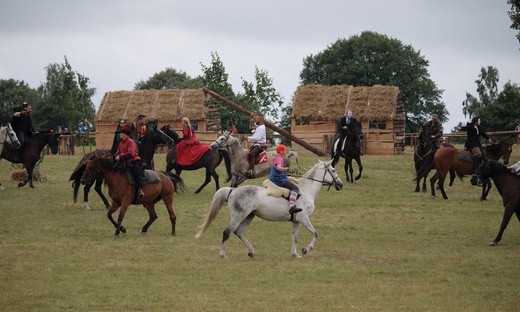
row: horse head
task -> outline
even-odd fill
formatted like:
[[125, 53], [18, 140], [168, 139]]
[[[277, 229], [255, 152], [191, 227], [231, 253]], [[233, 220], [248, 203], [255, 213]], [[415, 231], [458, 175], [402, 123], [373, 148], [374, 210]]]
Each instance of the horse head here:
[[504, 165], [508, 165], [512, 151], [512, 144], [509, 142], [502, 140], [497, 143], [500, 145], [502, 156], [503, 162], [504, 160]]
[[223, 131], [221, 136], [218, 137], [215, 141], [210, 144], [210, 147], [213, 149], [217, 149], [225, 147], [229, 145], [233, 142], [233, 139], [237, 140], [237, 139], [233, 137], [231, 132], [226, 130], [227, 131]]
[[492, 174], [492, 164], [493, 160], [484, 159], [479, 166], [475, 169], [471, 179], [470, 181], [472, 185], [476, 185], [480, 182], [484, 180], [486, 180], [490, 178]]
[[113, 160], [106, 157], [94, 156], [86, 162], [85, 169], [82, 176], [80, 181], [84, 185], [91, 184], [101, 175], [115, 167], [114, 164], [118, 165]]
[[167, 140], [168, 144], [178, 143], [179, 139], [179, 137], [177, 133], [171, 128], [170, 124], [166, 125], [165, 125], [158, 130], [158, 131], [163, 137], [163, 138]]
[[9, 144], [10, 144], [13, 149], [17, 149], [21, 146], [20, 142], [17, 137], [16, 134], [12, 128], [10, 123], [8, 123], [8, 124], [5, 128], [6, 133], [6, 137], [5, 141]]
[[61, 136], [60, 133], [49, 131], [49, 135], [48, 144], [51, 150], [52, 154], [56, 154], [59, 152], [60, 136]]
[[431, 137], [430, 128], [424, 125], [423, 125], [420, 133], [419, 134], [419, 144], [423, 147], [428, 150], [433, 146], [433, 140]]
[[325, 162], [320, 160], [318, 162], [314, 167], [314, 168], [304, 175], [303, 178], [322, 183], [322, 184], [330, 186], [334, 186], [336, 190], [342, 189], [343, 183], [341, 179], [332, 165], [333, 159]]

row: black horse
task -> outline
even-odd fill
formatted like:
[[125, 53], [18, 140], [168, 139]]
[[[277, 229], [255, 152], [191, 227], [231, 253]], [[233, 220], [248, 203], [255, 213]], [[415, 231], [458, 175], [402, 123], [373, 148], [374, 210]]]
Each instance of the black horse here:
[[[426, 180], [428, 174], [434, 167], [433, 157], [436, 151], [435, 144], [435, 139], [431, 135], [429, 127], [423, 125], [418, 137], [418, 141], [415, 146], [414, 159], [416, 174], [417, 176], [417, 173], [425, 163], [429, 164], [429, 168], [426, 173], [423, 177], [422, 191], [425, 192], [427, 191]], [[451, 187], [453, 184], [456, 176], [455, 172], [452, 168], [450, 171], [450, 179], [449, 186]], [[416, 179], [416, 184], [415, 193], [420, 191], [420, 179]], [[445, 147], [454, 147], [449, 144], [443, 143], [442, 146]]]
[[[157, 145], [160, 144], [167, 144], [171, 139], [157, 129], [157, 124], [155, 120], [152, 120], [147, 123], [148, 130], [145, 135], [141, 138], [139, 145], [139, 153], [145, 167], [153, 170], [154, 164], [153, 159]], [[117, 151], [119, 134], [115, 133], [112, 147], [110, 150], [104, 149], [98, 149], [86, 154], [80, 161], [68, 180], [72, 182], [74, 203], [76, 203], [81, 182], [81, 178], [85, 170], [88, 160], [96, 158], [102, 158], [110, 160], [113, 160], [113, 156]], [[88, 196], [91, 188], [95, 184], [94, 188], [96, 192], [102, 200], [107, 210], [110, 206], [110, 203], [102, 191], [102, 186], [104, 179], [104, 175], [99, 175], [84, 185], [84, 207], [90, 210]]]
[[[356, 180], [360, 180], [362, 174], [363, 168], [361, 160], [361, 149], [359, 140], [357, 138], [361, 133], [359, 125], [356, 123], [353, 128], [353, 131], [348, 133], [344, 141], [339, 143], [339, 139], [336, 139], [332, 147], [331, 153], [333, 161], [331, 166], [335, 167], [338, 162], [340, 157], [345, 158], [345, 163], [344, 167], [346, 175], [346, 181], [352, 183]], [[358, 166], [359, 170], [358, 174], [354, 179], [353, 174], [353, 169], [352, 160], [355, 160]], [[337, 144], [343, 144], [342, 148], [340, 153], [334, 157], [335, 152]]]
[[25, 167], [27, 171], [27, 175], [23, 181], [19, 182], [18, 187], [22, 187], [29, 182], [29, 187], [34, 188], [33, 181], [33, 172], [36, 164], [41, 158], [42, 149], [47, 145], [50, 147], [52, 154], [57, 154], [59, 149], [59, 140], [60, 134], [52, 131], [42, 131], [30, 136], [25, 144], [22, 159], [17, 158], [18, 151], [8, 148], [3, 148], [0, 159], [5, 159], [13, 163], [22, 163]]
[[211, 180], [211, 176], [215, 181], [217, 191], [219, 188], [219, 177], [216, 171], [216, 168], [221, 162], [224, 158], [227, 173], [228, 175], [226, 182], [230, 181], [232, 176], [231, 169], [231, 161], [228, 152], [223, 149], [215, 149], [217, 150], [210, 149], [195, 163], [191, 165], [179, 165], [177, 162], [173, 163], [173, 161], [176, 157], [176, 145], [179, 141], [179, 137], [177, 133], [173, 131], [169, 124], [161, 128], [160, 130], [173, 139], [169, 147], [169, 150], [166, 157], [166, 171], [171, 172], [174, 168], [177, 175], [180, 175], [183, 170], [195, 170], [205, 168], [206, 170], [206, 177], [204, 182], [194, 193], [199, 193]]
[[491, 178], [494, 182], [498, 191], [501, 195], [503, 204], [505, 208], [503, 217], [499, 232], [497, 236], [490, 244], [492, 246], [496, 246], [501, 239], [504, 232], [514, 212], [520, 222], [520, 177], [514, 174], [504, 165], [492, 160], [484, 160], [481, 164], [475, 171], [474, 175], [471, 179], [471, 184], [476, 185], [481, 180]]

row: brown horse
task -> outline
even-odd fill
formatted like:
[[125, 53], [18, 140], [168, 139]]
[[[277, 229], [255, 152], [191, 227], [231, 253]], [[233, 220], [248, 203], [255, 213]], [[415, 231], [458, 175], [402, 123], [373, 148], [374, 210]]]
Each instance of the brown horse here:
[[[145, 196], [141, 197], [136, 196], [136, 188], [134, 184], [130, 182], [126, 170], [122, 164], [105, 158], [94, 158], [88, 161], [81, 180], [83, 184], [90, 183], [101, 174], [105, 176], [105, 182], [108, 186], [109, 191], [109, 195], [112, 199], [112, 203], [107, 213], [107, 216], [116, 229], [115, 237], [119, 237], [120, 232], [126, 233], [126, 229], [122, 224], [126, 212], [131, 204], [143, 205], [147, 210], [149, 215], [149, 219], [142, 229], [142, 233], [146, 233], [151, 224], [157, 219], [157, 215], [155, 211], [155, 204], [162, 199], [165, 204], [169, 214], [172, 227], [172, 235], [175, 235], [176, 223], [176, 218], [173, 206], [173, 194], [180, 189], [184, 189], [184, 183], [180, 177], [171, 173], [146, 170], [142, 188]], [[113, 219], [112, 215], [119, 207], [121, 208], [117, 223]]]
[[503, 204], [505, 208], [503, 217], [499, 232], [495, 239], [489, 244], [492, 246], [496, 246], [501, 239], [504, 232], [513, 214], [516, 214], [518, 220], [520, 221], [520, 177], [514, 174], [505, 166], [493, 160], [485, 160], [475, 171], [475, 173], [471, 180], [471, 184], [476, 185], [479, 180], [487, 179], [491, 178], [494, 182], [498, 191], [501, 195]]
[[[436, 181], [438, 181], [438, 185], [444, 199], [448, 199], [444, 189], [444, 181], [448, 172], [452, 169], [454, 170], [461, 180], [466, 175], [472, 175], [474, 168], [474, 164], [472, 160], [470, 151], [466, 150], [458, 150], [452, 147], [441, 147], [435, 152], [433, 159], [433, 164], [436, 169], [435, 175], [430, 179], [431, 191], [431, 196], [435, 198], [435, 190], [434, 185]], [[491, 147], [486, 146], [484, 149], [486, 158], [497, 161], [498, 159], [503, 158], [505, 164], [509, 164], [509, 158], [512, 151], [511, 144], [505, 141], [499, 141], [499, 143], [491, 144]], [[426, 162], [417, 173], [416, 180], [421, 179], [424, 175], [428, 173], [431, 167], [431, 163]], [[483, 186], [481, 200], [486, 200], [491, 186], [490, 180], [483, 180]], [[459, 159], [459, 153], [461, 157]]]

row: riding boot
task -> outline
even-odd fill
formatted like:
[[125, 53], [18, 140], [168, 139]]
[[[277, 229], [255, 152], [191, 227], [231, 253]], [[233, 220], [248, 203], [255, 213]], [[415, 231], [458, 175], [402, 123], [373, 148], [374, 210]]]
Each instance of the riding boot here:
[[302, 211], [302, 209], [300, 208], [296, 208], [296, 202], [297, 194], [295, 191], [291, 191], [290, 193], [289, 202], [289, 212], [290, 214], [294, 214]]

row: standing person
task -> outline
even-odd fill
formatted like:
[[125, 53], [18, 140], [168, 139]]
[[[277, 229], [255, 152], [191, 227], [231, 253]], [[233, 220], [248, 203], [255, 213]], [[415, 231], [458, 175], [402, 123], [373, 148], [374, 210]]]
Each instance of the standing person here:
[[120, 134], [121, 142], [120, 142], [116, 153], [115, 160], [118, 161], [122, 161], [125, 163], [132, 174], [135, 181], [139, 196], [142, 197], [144, 196], [144, 192], [142, 190], [142, 178], [144, 177], [144, 173], [141, 159], [138, 153], [137, 146], [133, 139], [130, 137], [131, 133], [129, 125], [125, 125], [118, 131]]
[[32, 108], [31, 104], [24, 103], [19, 107], [14, 109], [11, 121], [11, 125], [16, 134], [21, 145], [18, 151], [18, 157], [20, 161], [23, 157], [23, 155], [26, 144], [30, 136], [33, 136], [36, 132], [33, 127], [32, 118], [31, 119]]
[[356, 146], [360, 148], [360, 141], [358, 125], [358, 121], [353, 116], [353, 112], [350, 110], [346, 110], [344, 116], [340, 118], [338, 126], [339, 134], [338, 142], [336, 148], [333, 158], [336, 158], [340, 154], [342, 150], [343, 142], [348, 135], [354, 135], [356, 140]]
[[264, 148], [261, 146], [267, 142], [265, 123], [264, 125], [264, 117], [261, 115], [255, 115], [253, 118], [256, 125], [256, 128], [251, 136], [248, 136], [247, 140], [252, 143], [248, 156], [249, 168], [246, 173], [249, 177], [253, 177], [253, 171], [255, 164], [255, 160], [256, 156], [260, 154]]
[[441, 145], [442, 138], [443, 134], [443, 128], [441, 123], [439, 122], [437, 114], [431, 114], [431, 119], [424, 124], [425, 127], [429, 129], [430, 134], [434, 140], [434, 145], [435, 149], [438, 149]]
[[118, 123], [115, 131], [116, 135], [114, 135], [113, 143], [110, 151], [111, 153], [111, 154], [115, 155], [117, 151], [119, 144], [121, 141], [120, 135], [117, 134], [119, 134], [121, 129], [126, 125], [126, 120], [122, 119], [118, 121]]
[[481, 148], [482, 148], [479, 137], [481, 136], [488, 140], [489, 143], [491, 143], [490, 139], [483, 129], [481, 128], [480, 124], [481, 122], [479, 117], [475, 116], [472, 119], [471, 123], [467, 123], [467, 125], [463, 127], [456, 127], [457, 130], [464, 130], [467, 132], [467, 136], [465, 144], [465, 148], [471, 151], [473, 156], [474, 168], [476, 169], [480, 164], [482, 160], [482, 152]]
[[147, 131], [146, 123], [145, 120], [146, 116], [142, 114], [139, 114], [136, 119], [132, 124], [130, 128], [132, 135], [133, 140], [139, 143], [141, 139]]
[[287, 149], [285, 145], [281, 144], [276, 147], [277, 156], [273, 160], [269, 176], [269, 180], [278, 186], [286, 188], [290, 190], [289, 203], [289, 213], [291, 214], [300, 212], [303, 210], [300, 208], [296, 208], [296, 201], [299, 191], [298, 186], [287, 178], [287, 172], [289, 171], [289, 167], [286, 167], [283, 157], [286, 155]]

